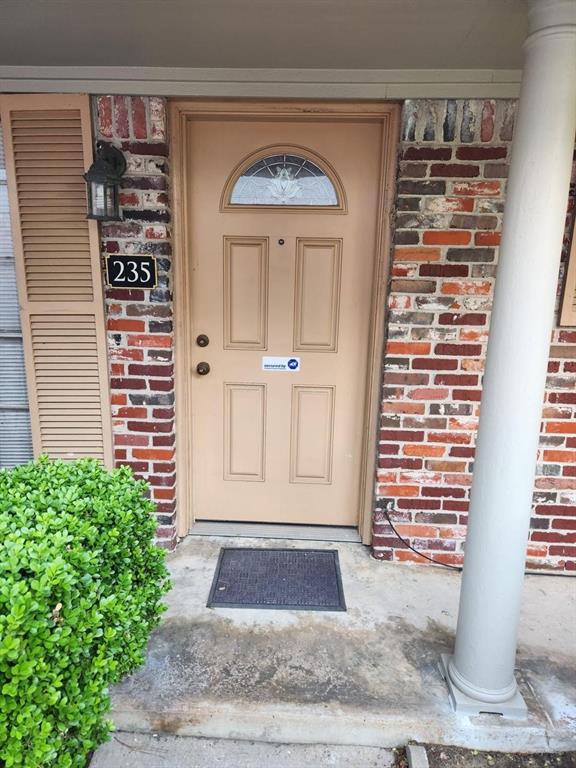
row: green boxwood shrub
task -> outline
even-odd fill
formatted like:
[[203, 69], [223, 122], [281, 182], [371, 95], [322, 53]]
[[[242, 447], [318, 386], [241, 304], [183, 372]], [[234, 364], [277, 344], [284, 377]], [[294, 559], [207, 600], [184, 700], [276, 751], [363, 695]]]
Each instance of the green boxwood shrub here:
[[84, 768], [89, 752], [107, 739], [112, 724], [105, 718], [110, 705], [108, 687], [143, 662], [150, 630], [158, 624], [163, 609], [161, 598], [170, 586], [163, 552], [152, 543], [155, 530], [152, 504], [145, 496], [146, 484], [135, 480], [126, 466], [109, 472], [93, 459], [66, 462], [42, 457], [33, 463], [0, 472], [0, 766], [35, 768]]

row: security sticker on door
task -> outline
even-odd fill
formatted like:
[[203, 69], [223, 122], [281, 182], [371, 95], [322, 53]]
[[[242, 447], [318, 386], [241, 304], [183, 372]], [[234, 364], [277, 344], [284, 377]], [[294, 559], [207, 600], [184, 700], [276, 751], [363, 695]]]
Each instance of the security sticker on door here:
[[300, 357], [280, 357], [262, 356], [262, 370], [267, 371], [279, 371], [298, 372], [300, 369]]

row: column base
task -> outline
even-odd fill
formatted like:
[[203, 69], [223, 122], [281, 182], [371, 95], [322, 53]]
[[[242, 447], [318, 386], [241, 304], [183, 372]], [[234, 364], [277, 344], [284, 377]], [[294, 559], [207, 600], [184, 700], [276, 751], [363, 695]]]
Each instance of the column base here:
[[528, 715], [528, 709], [524, 699], [518, 690], [509, 700], [502, 702], [484, 702], [468, 696], [459, 690], [453, 683], [448, 672], [448, 666], [451, 656], [447, 654], [442, 654], [439, 665], [440, 671], [448, 687], [449, 698], [454, 711], [461, 714], [476, 715], [487, 713], [500, 715], [508, 718], [526, 720]]

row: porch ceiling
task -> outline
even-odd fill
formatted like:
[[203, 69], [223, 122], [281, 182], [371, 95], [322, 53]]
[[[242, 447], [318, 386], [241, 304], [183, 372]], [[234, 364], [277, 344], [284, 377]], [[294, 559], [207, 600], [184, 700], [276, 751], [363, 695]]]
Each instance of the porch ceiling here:
[[521, 67], [521, 45], [526, 33], [526, 8], [524, 0], [2, 0], [0, 7], [0, 66], [244, 68], [423, 70], [509, 70]]

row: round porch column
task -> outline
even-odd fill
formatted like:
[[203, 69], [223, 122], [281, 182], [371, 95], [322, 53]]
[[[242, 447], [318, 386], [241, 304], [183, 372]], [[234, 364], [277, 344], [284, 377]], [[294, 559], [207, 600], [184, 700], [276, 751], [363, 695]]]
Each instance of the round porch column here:
[[[462, 711], [496, 711], [519, 715], [523, 707], [514, 676], [518, 624], [541, 419], [576, 127], [576, 3], [572, 0], [529, 0], [529, 35], [525, 44], [525, 57], [520, 99], [512, 148], [512, 155], [484, 381], [454, 657], [444, 663], [453, 704]], [[515, 705], [508, 710], [502, 704], [515, 699]]]

